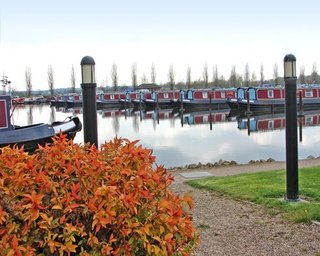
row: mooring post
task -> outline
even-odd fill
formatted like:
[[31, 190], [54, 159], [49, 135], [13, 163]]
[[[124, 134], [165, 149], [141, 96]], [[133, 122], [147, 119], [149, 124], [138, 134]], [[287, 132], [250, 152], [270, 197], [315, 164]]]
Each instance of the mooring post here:
[[247, 109], [246, 114], [249, 115], [251, 114], [250, 105], [250, 95], [248, 90], [246, 91], [247, 105]]

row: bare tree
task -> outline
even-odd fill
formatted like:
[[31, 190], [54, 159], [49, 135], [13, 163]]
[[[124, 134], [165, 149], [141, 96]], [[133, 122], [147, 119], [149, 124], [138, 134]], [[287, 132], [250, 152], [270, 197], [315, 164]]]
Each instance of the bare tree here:
[[304, 66], [303, 66], [300, 67], [300, 71], [299, 80], [300, 84], [306, 84], [305, 68]]
[[146, 75], [145, 74], [144, 72], [141, 78], [141, 83], [148, 83], [148, 80]]
[[264, 74], [264, 69], [263, 64], [261, 64], [260, 69], [260, 83], [261, 85], [264, 84], [264, 79], [265, 81]]
[[113, 63], [111, 70], [111, 76], [113, 88], [113, 92], [114, 91], [116, 92], [118, 88], [118, 74], [117, 67], [116, 63]]
[[186, 85], [187, 89], [190, 89], [191, 87], [191, 68], [192, 67], [188, 66], [187, 70]]
[[202, 75], [203, 75], [204, 87], [207, 88], [208, 88], [209, 79], [208, 76], [209, 78], [208, 72], [208, 68], [207, 63], [205, 63]]
[[257, 82], [257, 77], [255, 73], [256, 72], [252, 72], [251, 79], [251, 85], [255, 85]]
[[213, 70], [213, 83], [215, 87], [218, 87], [219, 82], [218, 69], [216, 64]]
[[237, 85], [237, 79], [236, 68], [234, 64], [231, 69], [231, 72], [229, 80], [229, 86], [232, 87], [236, 87]]
[[133, 90], [136, 90], [137, 84], [138, 86], [137, 71], [137, 64], [135, 63], [133, 63], [131, 69], [131, 75]]
[[152, 63], [151, 68], [151, 81], [154, 85], [156, 82], [156, 72], [154, 63]]
[[276, 87], [279, 83], [278, 67], [278, 66], [277, 62], [274, 66], [273, 73], [274, 84]]
[[175, 73], [173, 67], [173, 65], [170, 65], [168, 73], [168, 77], [169, 81], [170, 90], [173, 90], [174, 89], [175, 81]]
[[51, 97], [55, 96], [54, 95], [54, 76], [53, 69], [51, 65], [49, 65], [48, 68], [47, 74], [47, 78], [50, 94]]
[[244, 77], [245, 86], [250, 86], [250, 74], [248, 62], [245, 66]]
[[71, 82], [71, 92], [75, 93], [75, 89], [76, 85], [75, 74], [74, 67], [72, 64], [71, 75], [71, 80], [70, 78]]
[[32, 82], [31, 69], [30, 67], [26, 67], [25, 71], [25, 75], [26, 87], [27, 97], [31, 97], [32, 89]]
[[310, 77], [311, 82], [310, 80], [310, 82], [314, 84], [318, 82], [317, 79], [318, 75], [317, 72], [317, 68], [316, 63], [313, 63], [311, 76]]

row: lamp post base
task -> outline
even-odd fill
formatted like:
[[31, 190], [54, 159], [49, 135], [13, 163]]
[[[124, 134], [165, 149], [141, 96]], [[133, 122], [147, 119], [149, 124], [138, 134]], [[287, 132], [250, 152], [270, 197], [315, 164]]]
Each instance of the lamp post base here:
[[295, 199], [288, 199], [286, 195], [285, 194], [284, 199], [285, 201], [294, 203], [297, 202], [302, 202], [302, 201], [299, 197]]

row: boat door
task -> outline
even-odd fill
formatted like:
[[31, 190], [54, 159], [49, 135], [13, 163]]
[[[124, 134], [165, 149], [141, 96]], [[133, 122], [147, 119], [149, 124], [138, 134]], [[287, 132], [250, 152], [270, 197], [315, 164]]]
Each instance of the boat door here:
[[4, 131], [7, 130], [11, 130], [10, 117], [10, 96], [8, 95], [0, 95], [0, 130]]
[[185, 99], [186, 92], [184, 90], [180, 90], [180, 99], [183, 99], [181, 100]]
[[257, 100], [256, 95], [256, 88], [251, 88], [253, 87], [250, 88], [249, 87], [247, 91], [249, 92], [249, 100], [253, 100], [253, 101]]
[[245, 88], [237, 88], [237, 99], [240, 100], [245, 99]]
[[154, 90], [151, 94], [151, 99], [155, 101], [157, 100], [157, 92], [155, 91]]
[[185, 97], [186, 95], [186, 99], [191, 100], [193, 100], [193, 90], [189, 90], [187, 91]]

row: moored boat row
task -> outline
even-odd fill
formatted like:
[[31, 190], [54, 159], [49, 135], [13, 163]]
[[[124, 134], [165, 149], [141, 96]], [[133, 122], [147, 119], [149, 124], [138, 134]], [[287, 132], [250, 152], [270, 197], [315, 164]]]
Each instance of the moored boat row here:
[[[285, 87], [263, 86], [257, 87], [243, 87], [237, 88], [237, 99], [228, 99], [227, 103], [231, 109], [235, 110], [244, 111], [250, 111], [257, 112], [270, 111], [274, 112], [281, 111], [283, 112], [285, 108]], [[318, 109], [320, 108], [320, 85], [310, 85], [308, 86], [297, 86], [297, 103], [298, 109], [303, 109], [307, 110]]]
[[[227, 99], [236, 99], [236, 89], [230, 89], [198, 89], [163, 91], [139, 91], [115, 93], [101, 93], [97, 94], [97, 108], [100, 109], [111, 107], [131, 108], [139, 109], [144, 108], [148, 109], [161, 108], [181, 108], [185, 109], [192, 108], [206, 108], [219, 109], [228, 108]], [[58, 106], [73, 107], [82, 105], [82, 95], [68, 95], [66, 96], [58, 96], [51, 100], [51, 106]]]

